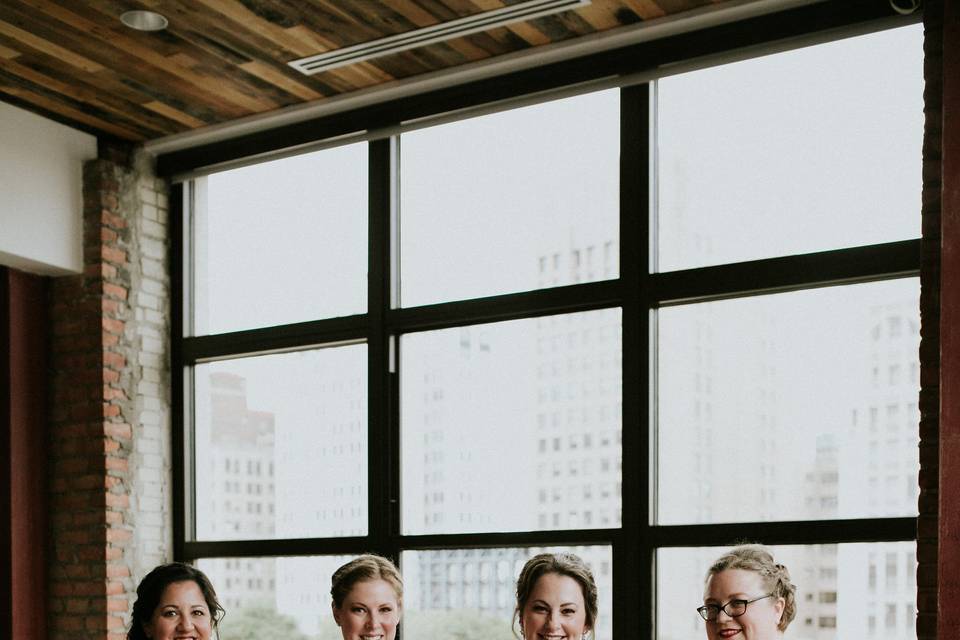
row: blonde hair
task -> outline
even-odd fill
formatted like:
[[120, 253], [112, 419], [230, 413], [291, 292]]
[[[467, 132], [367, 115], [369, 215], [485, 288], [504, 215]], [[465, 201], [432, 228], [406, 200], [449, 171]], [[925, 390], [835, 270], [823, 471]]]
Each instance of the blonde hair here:
[[784, 565], [776, 563], [770, 551], [764, 546], [757, 544], [743, 544], [735, 547], [720, 557], [710, 566], [705, 577], [705, 582], [712, 576], [728, 569], [738, 569], [752, 571], [760, 575], [766, 588], [773, 596], [784, 600], [784, 608], [777, 628], [783, 632], [796, 615], [796, 586], [791, 582], [789, 572]]
[[356, 583], [371, 580], [381, 579], [387, 582], [395, 591], [398, 601], [402, 601], [403, 591], [402, 578], [399, 571], [392, 561], [384, 557], [373, 554], [364, 554], [339, 567], [331, 577], [331, 594], [334, 606], [338, 609], [342, 606], [344, 600]]

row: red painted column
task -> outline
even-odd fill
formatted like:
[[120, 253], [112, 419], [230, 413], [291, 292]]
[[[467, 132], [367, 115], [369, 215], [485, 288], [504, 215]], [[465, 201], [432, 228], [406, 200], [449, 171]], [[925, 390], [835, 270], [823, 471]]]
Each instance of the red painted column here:
[[939, 469], [940, 502], [939, 506], [938, 639], [957, 638], [960, 627], [960, 0], [943, 0], [942, 59], [942, 168], [941, 279], [941, 403]]
[[0, 269], [3, 296], [2, 347], [3, 388], [6, 392], [3, 403], [1, 461], [4, 474], [3, 521], [3, 589], [5, 618], [3, 622], [11, 638], [37, 640], [46, 639], [46, 504], [45, 497], [46, 475], [46, 358], [45, 282], [43, 278], [7, 269]]

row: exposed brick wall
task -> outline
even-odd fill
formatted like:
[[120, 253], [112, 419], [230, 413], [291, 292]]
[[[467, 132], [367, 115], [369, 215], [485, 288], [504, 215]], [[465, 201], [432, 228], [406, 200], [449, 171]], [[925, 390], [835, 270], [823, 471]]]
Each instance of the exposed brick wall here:
[[935, 640], [937, 631], [938, 516], [939, 494], [938, 490], [940, 397], [939, 391], [940, 343], [940, 233], [941, 181], [940, 174], [941, 152], [941, 21], [942, 9], [937, 2], [927, 2], [924, 14], [924, 100], [925, 124], [923, 152], [922, 228], [923, 260], [921, 270], [921, 333], [920, 352], [921, 372], [919, 406], [921, 415], [920, 432], [919, 510], [917, 551], [918, 559], [917, 582], [917, 640]]
[[120, 640], [125, 636], [136, 580], [154, 565], [170, 558], [171, 542], [169, 481], [169, 396], [167, 238], [165, 186], [142, 163], [134, 170], [100, 158], [84, 166], [84, 275], [54, 279], [50, 299], [52, 324], [51, 371], [50, 477], [51, 541], [49, 628], [51, 640], [86, 638]]

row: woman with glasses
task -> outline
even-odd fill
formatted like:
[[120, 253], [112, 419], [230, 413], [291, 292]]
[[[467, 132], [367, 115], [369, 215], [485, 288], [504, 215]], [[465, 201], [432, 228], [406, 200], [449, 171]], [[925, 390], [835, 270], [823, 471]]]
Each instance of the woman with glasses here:
[[761, 545], [739, 545], [718, 558], [708, 570], [705, 582], [704, 604], [696, 610], [705, 621], [707, 640], [780, 640], [796, 613], [795, 586], [791, 583], [789, 573], [785, 566], [775, 562], [770, 552]]

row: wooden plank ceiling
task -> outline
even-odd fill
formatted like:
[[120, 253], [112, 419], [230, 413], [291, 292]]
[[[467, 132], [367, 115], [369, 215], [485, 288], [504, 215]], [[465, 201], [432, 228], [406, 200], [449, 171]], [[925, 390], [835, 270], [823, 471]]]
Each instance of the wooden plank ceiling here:
[[[135, 142], [143, 141], [325, 98], [392, 81], [678, 13], [709, 4], [712, 0], [594, 0], [587, 6], [308, 76], [289, 68], [288, 61], [505, 6], [517, 0], [141, 0], [0, 0], [0, 99], [92, 132]], [[169, 28], [158, 32], [140, 32], [125, 27], [118, 18], [123, 12], [138, 9], [154, 10], [169, 18]]]

